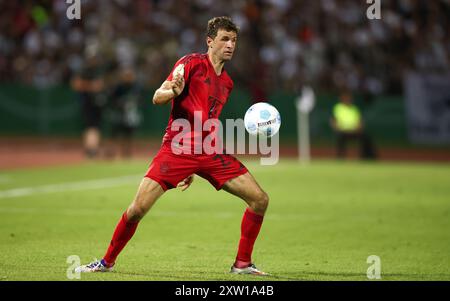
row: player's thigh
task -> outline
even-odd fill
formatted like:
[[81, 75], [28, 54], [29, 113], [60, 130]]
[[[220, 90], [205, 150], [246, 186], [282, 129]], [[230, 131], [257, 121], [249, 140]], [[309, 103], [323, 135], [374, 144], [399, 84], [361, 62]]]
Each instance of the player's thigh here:
[[159, 197], [165, 192], [159, 183], [151, 179], [144, 177], [141, 182], [139, 186], [138, 190], [134, 199], [128, 210], [128, 216], [133, 218], [134, 217], [138, 218], [144, 216], [146, 212], [150, 209]]
[[232, 156], [227, 154], [217, 154], [215, 155], [208, 155], [200, 157], [199, 161], [200, 163], [200, 168], [196, 172], [196, 174], [204, 178], [210, 182], [217, 190], [221, 190], [224, 184], [230, 180], [238, 177], [248, 172], [247, 168], [242, 164], [239, 160]]
[[232, 179], [228, 181], [223, 185], [223, 189], [228, 192], [239, 197], [248, 203], [250, 206], [267, 207], [269, 199], [267, 194], [260, 186], [252, 175], [248, 172], [244, 174]]

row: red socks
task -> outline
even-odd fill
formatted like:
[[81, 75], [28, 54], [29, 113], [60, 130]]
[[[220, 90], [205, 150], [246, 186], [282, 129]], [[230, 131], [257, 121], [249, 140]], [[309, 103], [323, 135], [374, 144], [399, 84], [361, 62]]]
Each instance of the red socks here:
[[264, 216], [259, 215], [255, 213], [249, 208], [247, 208], [244, 214], [241, 225], [241, 238], [239, 244], [238, 252], [235, 263], [235, 267], [240, 268], [247, 267], [251, 262], [251, 256], [254, 244], [259, 233], [263, 220]]
[[[261, 228], [264, 216], [256, 214], [249, 208], [247, 208], [243, 216], [241, 227], [241, 238], [239, 244], [238, 252], [235, 263], [235, 266], [239, 268], [247, 267], [251, 262], [251, 256], [254, 244]], [[138, 222], [131, 222], [127, 221], [127, 217], [125, 212], [116, 227], [111, 241], [107, 251], [103, 259], [109, 267], [115, 264], [116, 258], [134, 234], [138, 226]]]
[[134, 234], [138, 225], [138, 222], [131, 222], [127, 221], [127, 216], [125, 211], [116, 227], [111, 241], [107, 251], [103, 258], [109, 267], [110, 266], [114, 265], [116, 259], [119, 254]]

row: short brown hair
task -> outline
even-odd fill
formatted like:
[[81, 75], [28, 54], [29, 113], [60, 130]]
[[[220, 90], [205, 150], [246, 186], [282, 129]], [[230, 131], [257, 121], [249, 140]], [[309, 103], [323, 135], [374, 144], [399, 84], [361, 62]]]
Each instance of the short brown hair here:
[[215, 17], [211, 19], [208, 21], [207, 30], [207, 37], [209, 37], [213, 39], [217, 36], [219, 29], [222, 29], [228, 31], [232, 31], [236, 33], [237, 34], [239, 30], [237, 26], [232, 21], [230, 17], [224, 16], [220, 16], [222, 17]]

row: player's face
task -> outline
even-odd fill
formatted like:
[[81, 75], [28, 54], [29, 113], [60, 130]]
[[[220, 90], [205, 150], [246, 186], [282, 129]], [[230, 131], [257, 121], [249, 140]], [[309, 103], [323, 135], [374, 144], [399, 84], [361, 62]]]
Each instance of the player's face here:
[[237, 36], [236, 32], [223, 30], [224, 29], [219, 29], [217, 35], [214, 39], [208, 38], [208, 44], [211, 48], [212, 53], [218, 58], [223, 61], [227, 61], [231, 60], [235, 49], [237, 40]]

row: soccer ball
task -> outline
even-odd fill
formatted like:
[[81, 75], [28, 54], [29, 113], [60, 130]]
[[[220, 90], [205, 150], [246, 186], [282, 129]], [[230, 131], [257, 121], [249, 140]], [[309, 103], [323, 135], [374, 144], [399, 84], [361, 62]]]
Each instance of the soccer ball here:
[[248, 133], [252, 135], [258, 135], [264, 137], [271, 137], [275, 135], [279, 130], [281, 123], [281, 118], [279, 113], [277, 109], [273, 106], [267, 103], [263, 102], [259, 102], [251, 106], [247, 111], [245, 115], [244, 120], [245, 127]]

